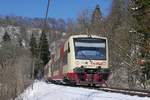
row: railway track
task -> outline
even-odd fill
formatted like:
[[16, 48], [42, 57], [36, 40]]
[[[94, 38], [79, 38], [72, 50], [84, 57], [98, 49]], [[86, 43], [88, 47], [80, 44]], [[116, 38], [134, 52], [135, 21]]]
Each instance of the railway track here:
[[119, 93], [127, 95], [135, 96], [144, 97], [150, 97], [150, 91], [148, 90], [141, 90], [133, 89], [121, 88], [109, 87], [105, 87], [93, 86], [79, 85], [73, 85], [65, 84], [55, 83], [51, 83], [54, 84], [66, 86], [75, 87], [79, 87], [88, 89], [92, 89], [102, 91], [115, 93]]
[[104, 91], [109, 92], [119, 93], [128, 95], [135, 96], [135, 95], [141, 97], [150, 97], [150, 91], [146, 90], [137, 90], [129, 89], [115, 88], [108, 88], [104, 87], [106, 88], [100, 87], [102, 88], [96, 88], [96, 90], [100, 90]]

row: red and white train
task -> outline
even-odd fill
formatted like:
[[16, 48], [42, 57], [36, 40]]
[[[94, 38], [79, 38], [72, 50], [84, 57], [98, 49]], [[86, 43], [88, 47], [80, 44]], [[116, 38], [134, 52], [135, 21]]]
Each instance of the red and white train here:
[[51, 59], [45, 67], [44, 70], [44, 76], [46, 80], [51, 81], [59, 81], [71, 84], [77, 84], [96, 85], [100, 85], [105, 84], [106, 80], [107, 81], [110, 74], [110, 70], [108, 66], [108, 45], [107, 38], [94, 35], [72, 35], [74, 36], [70, 36], [66, 42], [59, 48], [55, 51], [57, 53], [52, 55], [51, 54]]

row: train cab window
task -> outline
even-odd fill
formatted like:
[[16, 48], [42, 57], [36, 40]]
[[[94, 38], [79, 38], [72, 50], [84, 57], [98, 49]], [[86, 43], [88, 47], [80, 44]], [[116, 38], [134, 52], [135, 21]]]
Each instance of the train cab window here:
[[106, 39], [94, 38], [74, 38], [75, 54], [75, 58], [78, 59], [86, 59], [101, 60], [106, 60]]
[[70, 51], [70, 44], [68, 42], [68, 54]]

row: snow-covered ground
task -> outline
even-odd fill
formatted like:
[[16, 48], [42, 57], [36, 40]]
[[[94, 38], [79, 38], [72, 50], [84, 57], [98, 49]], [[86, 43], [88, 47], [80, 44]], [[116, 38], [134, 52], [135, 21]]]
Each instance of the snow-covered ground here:
[[27, 90], [17, 98], [15, 99], [18, 100], [49, 100], [150, 100], [150, 98], [146, 97], [141, 97], [125, 95], [117, 93], [110, 93], [102, 91], [93, 90], [89, 89], [85, 89], [76, 87], [72, 87], [62, 86], [52, 84], [48, 84], [44, 82], [40, 81], [36, 81], [31, 87], [27, 88]]

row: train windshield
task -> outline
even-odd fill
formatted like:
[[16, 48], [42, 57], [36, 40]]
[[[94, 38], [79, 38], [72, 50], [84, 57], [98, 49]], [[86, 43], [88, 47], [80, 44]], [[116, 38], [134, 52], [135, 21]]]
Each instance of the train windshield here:
[[74, 38], [75, 52], [75, 58], [77, 59], [92, 60], [106, 60], [106, 39], [94, 38]]

